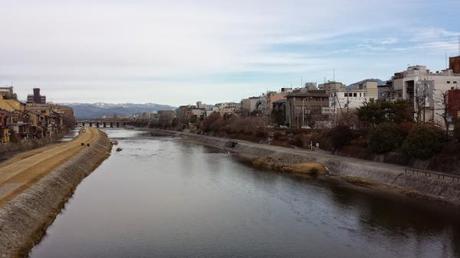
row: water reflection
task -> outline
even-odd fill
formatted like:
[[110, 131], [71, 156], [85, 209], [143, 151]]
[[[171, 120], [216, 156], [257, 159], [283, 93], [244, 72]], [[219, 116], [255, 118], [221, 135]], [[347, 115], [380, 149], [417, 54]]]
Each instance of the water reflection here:
[[456, 219], [403, 202], [365, 194], [350, 190], [337, 185], [281, 174], [253, 169], [237, 161], [227, 154], [205, 147], [181, 142], [177, 139], [147, 137], [139, 131], [108, 130], [109, 135], [118, 139], [122, 152], [116, 152], [80, 185], [65, 210], [48, 230], [48, 235], [31, 253], [31, 257], [190, 257], [225, 257], [229, 256], [286, 257], [450, 257], [459, 255], [459, 227]]

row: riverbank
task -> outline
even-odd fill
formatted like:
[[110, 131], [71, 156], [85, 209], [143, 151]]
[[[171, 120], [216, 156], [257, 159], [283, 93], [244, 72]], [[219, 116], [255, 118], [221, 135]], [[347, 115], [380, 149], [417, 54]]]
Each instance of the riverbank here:
[[9, 143], [0, 145], [0, 163], [16, 156], [33, 150], [38, 151], [43, 148], [48, 148], [54, 144], [58, 143], [64, 137], [65, 133], [64, 134], [60, 134], [53, 137], [46, 137], [41, 139], [25, 140], [18, 143]]
[[15, 257], [24, 256], [36, 242], [40, 240], [46, 229], [50, 225], [78, 184], [87, 176], [104, 160], [110, 155], [111, 143], [106, 134], [99, 130], [90, 127], [73, 141], [56, 145], [37, 153], [33, 151], [27, 155], [20, 155], [0, 164], [0, 251], [1, 257]]
[[[267, 168], [285, 172], [300, 172], [288, 169], [302, 164], [319, 163], [323, 165], [327, 172], [325, 176], [317, 175], [322, 178], [350, 183], [356, 186], [374, 189], [378, 191], [389, 191], [413, 198], [434, 200], [439, 203], [460, 207], [460, 177], [452, 175], [423, 170], [415, 170], [407, 167], [396, 165], [363, 160], [341, 156], [337, 156], [322, 152], [310, 151], [250, 142], [241, 140], [229, 139], [172, 131], [167, 131], [152, 129], [153, 134], [166, 134], [179, 136], [186, 140], [213, 147], [232, 153], [239, 158], [259, 167]], [[309, 174], [307, 169], [304, 174]]]

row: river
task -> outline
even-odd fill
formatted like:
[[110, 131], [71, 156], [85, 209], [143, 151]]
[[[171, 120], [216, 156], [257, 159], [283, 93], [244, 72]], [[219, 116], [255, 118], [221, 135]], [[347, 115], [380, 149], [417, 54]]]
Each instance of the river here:
[[205, 147], [183, 142], [179, 139], [150, 137], [136, 130], [107, 129], [109, 136], [118, 140], [121, 152], [113, 152], [109, 158], [79, 185], [73, 196], [48, 230], [41, 242], [32, 249], [30, 257], [248, 257], [460, 257], [460, 224], [458, 220], [445, 214], [409, 202], [351, 190], [332, 183], [326, 183], [273, 172], [256, 170], [239, 162], [227, 154]]

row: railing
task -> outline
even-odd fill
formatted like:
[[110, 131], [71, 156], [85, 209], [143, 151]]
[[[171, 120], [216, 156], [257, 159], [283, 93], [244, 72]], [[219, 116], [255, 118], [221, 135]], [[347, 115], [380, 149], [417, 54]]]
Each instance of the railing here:
[[419, 176], [432, 177], [432, 178], [444, 181], [456, 182], [460, 182], [460, 175], [447, 174], [445, 173], [438, 172], [427, 170], [416, 169], [410, 168], [405, 168], [404, 170], [404, 174], [407, 175], [414, 175]]

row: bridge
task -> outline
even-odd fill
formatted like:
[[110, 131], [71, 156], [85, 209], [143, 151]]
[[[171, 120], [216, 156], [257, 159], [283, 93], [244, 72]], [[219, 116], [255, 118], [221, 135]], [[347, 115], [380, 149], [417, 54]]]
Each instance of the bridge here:
[[86, 127], [107, 128], [116, 128], [125, 127], [130, 124], [130, 120], [122, 119], [92, 119], [90, 120], [81, 120], [77, 121], [77, 126]]

